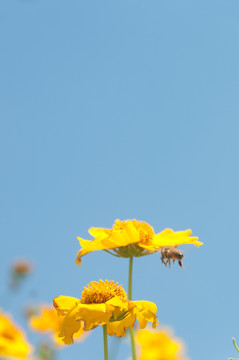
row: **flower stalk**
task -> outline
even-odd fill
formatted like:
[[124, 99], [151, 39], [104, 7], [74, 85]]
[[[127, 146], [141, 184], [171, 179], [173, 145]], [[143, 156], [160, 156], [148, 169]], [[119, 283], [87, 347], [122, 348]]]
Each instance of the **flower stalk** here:
[[[239, 348], [236, 343], [235, 338], [232, 338], [233, 344], [236, 350], [239, 352]], [[239, 360], [239, 358], [230, 358], [227, 360]]]
[[239, 353], [239, 348], [236, 343], [235, 338], [232, 338], [234, 346]]
[[104, 349], [104, 360], [108, 360], [108, 346], [107, 331], [107, 324], [104, 324], [103, 327], [103, 333]]
[[[133, 265], [133, 257], [132, 255], [129, 259], [129, 268], [128, 285], [128, 299], [131, 300], [132, 300], [132, 283]], [[134, 338], [134, 327], [130, 328], [131, 347], [132, 351], [132, 360], [137, 360], [136, 357], [135, 336]]]
[[129, 259], [129, 268], [128, 283], [128, 299], [131, 300], [132, 300], [132, 281], [133, 265], [133, 257], [132, 255]]

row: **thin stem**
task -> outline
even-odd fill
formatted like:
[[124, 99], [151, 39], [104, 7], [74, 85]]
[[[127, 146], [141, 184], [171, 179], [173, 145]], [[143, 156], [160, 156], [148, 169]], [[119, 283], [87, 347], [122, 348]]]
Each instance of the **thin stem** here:
[[[235, 338], [232, 338], [233, 343], [236, 350], [239, 352], [239, 348], [236, 343]], [[239, 360], [238, 358], [230, 358], [227, 360]]]
[[239, 348], [236, 343], [235, 338], [232, 338], [234, 346], [239, 353]]
[[136, 355], [135, 339], [134, 336], [134, 328], [130, 329], [130, 331], [131, 344], [132, 354], [132, 360], [137, 360]]
[[[132, 282], [133, 264], [133, 256], [131, 256], [129, 262], [129, 268], [128, 285], [128, 299], [131, 300], [132, 300]], [[132, 351], [132, 360], [137, 360], [136, 357], [136, 349], [135, 344], [134, 331], [133, 326], [131, 330], [130, 328], [131, 347]]]
[[107, 331], [107, 324], [106, 324], [104, 325], [103, 326], [103, 331], [104, 347], [104, 360], [108, 360], [108, 346]]
[[129, 269], [128, 284], [128, 300], [132, 300], [132, 281], [133, 265], [133, 258], [132, 256], [128, 259], [130, 259], [129, 264]]

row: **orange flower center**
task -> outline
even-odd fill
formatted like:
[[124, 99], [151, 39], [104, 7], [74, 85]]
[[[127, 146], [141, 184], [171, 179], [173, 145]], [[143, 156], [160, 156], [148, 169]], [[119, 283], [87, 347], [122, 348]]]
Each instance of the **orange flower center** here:
[[139, 232], [140, 238], [139, 243], [141, 243], [145, 245], [150, 245], [154, 236], [154, 231], [152, 227], [147, 223], [142, 221], [138, 221], [134, 219], [135, 220], [123, 220], [125, 221], [116, 220], [115, 225], [114, 223], [113, 228], [116, 230], [120, 230], [124, 229], [126, 224], [129, 222], [131, 222], [137, 230]]
[[119, 285], [113, 281], [104, 280], [100, 280], [99, 282], [92, 281], [91, 283], [86, 286], [88, 287], [84, 287], [84, 291], [82, 292], [81, 299], [81, 303], [86, 304], [97, 304], [104, 303], [108, 301], [116, 296], [120, 297], [122, 299], [127, 299], [127, 296], [125, 291], [122, 287], [122, 285]]

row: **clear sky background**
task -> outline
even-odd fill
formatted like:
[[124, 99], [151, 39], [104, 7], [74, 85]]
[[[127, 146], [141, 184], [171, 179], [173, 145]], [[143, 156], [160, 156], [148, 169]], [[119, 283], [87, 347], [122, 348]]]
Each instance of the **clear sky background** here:
[[[1, 289], [4, 293], [7, 270], [14, 259], [19, 257], [28, 258], [35, 264], [35, 272], [23, 288], [7, 307], [17, 321], [25, 326], [19, 310], [28, 300], [50, 302], [57, 295], [80, 296], [84, 286], [92, 280], [107, 279], [117, 280], [127, 289], [128, 260], [117, 259], [104, 252], [92, 253], [85, 257], [81, 269], [74, 264], [76, 254], [80, 247], [76, 237], [91, 238], [87, 232], [90, 227], [111, 227], [115, 219], [137, 219], [149, 222], [157, 232], [169, 227], [176, 231], [191, 228], [205, 245], [198, 249], [192, 245], [181, 247], [185, 254], [184, 269], [176, 265], [169, 269], [162, 266], [159, 254], [134, 260], [133, 298], [153, 301], [157, 304], [160, 324], [170, 326], [176, 335], [186, 342], [188, 356], [193, 360], [224, 360], [236, 354], [231, 341], [232, 335], [239, 340], [238, 295], [238, 265], [239, 243], [238, 225], [239, 181], [238, 157], [239, 121], [239, 2], [235, 0], [129, 0], [125, 1], [2, 0], [0, 6], [0, 119], [1, 192], [0, 235], [1, 241], [0, 264]], [[84, 343], [68, 347], [59, 353], [58, 360], [103, 358], [102, 330], [97, 327]], [[117, 360], [126, 359], [130, 354], [130, 348], [125, 343]]]

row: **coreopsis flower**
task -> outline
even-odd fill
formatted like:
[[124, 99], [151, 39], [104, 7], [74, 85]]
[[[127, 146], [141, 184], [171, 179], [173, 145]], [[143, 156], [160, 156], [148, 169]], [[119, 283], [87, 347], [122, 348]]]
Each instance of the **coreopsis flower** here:
[[0, 310], [0, 356], [8, 358], [15, 358], [24, 359], [28, 356], [31, 351], [31, 347], [26, 338], [24, 333], [12, 320], [9, 315], [7, 315]]
[[148, 223], [135, 220], [116, 220], [112, 229], [98, 228], [90, 228], [89, 233], [95, 238], [92, 240], [85, 240], [78, 237], [78, 239], [82, 248], [77, 255], [76, 264], [80, 266], [82, 256], [94, 251], [100, 250], [104, 250], [113, 255], [120, 257], [131, 257], [133, 256], [138, 257], [148, 255], [159, 251], [165, 247], [175, 247], [182, 244], [195, 244], [197, 247], [203, 244], [198, 241], [198, 237], [191, 237], [192, 230], [188, 230], [175, 232], [171, 229], [166, 229], [156, 235], [154, 230]]
[[30, 264], [30, 262], [26, 260], [17, 260], [12, 264], [11, 271], [11, 275], [10, 284], [11, 288], [17, 288], [22, 280], [25, 279], [27, 275], [29, 275], [32, 271], [32, 264]]
[[63, 340], [65, 344], [73, 344], [73, 334], [77, 333], [82, 327], [85, 332], [91, 330], [100, 325], [107, 325], [107, 331], [110, 336], [115, 335], [119, 337], [124, 336], [127, 328], [132, 328], [137, 318], [138, 319], [140, 328], [144, 328], [149, 320], [152, 324], [154, 329], [157, 324], [157, 318], [156, 314], [157, 308], [154, 303], [146, 301], [129, 301], [125, 291], [122, 287], [113, 281], [101, 280], [98, 282], [93, 281], [82, 291], [81, 299], [65, 296], [61, 296], [54, 298], [53, 303], [59, 315], [64, 317], [59, 335]]
[[29, 274], [32, 270], [32, 266], [28, 261], [24, 260], [20, 261], [17, 261], [14, 263], [12, 268], [14, 272], [20, 275], [25, 275]]
[[157, 330], [146, 329], [137, 331], [136, 336], [136, 343], [139, 349], [139, 357], [136, 358], [139, 360], [188, 360], [183, 354], [184, 348], [184, 344], [179, 340], [175, 338], [166, 330]]
[[[40, 308], [40, 313], [30, 316], [29, 322], [31, 327], [32, 328], [38, 332], [47, 333], [51, 334], [53, 341], [58, 345], [63, 345], [64, 343], [59, 335], [62, 326], [63, 318], [64, 317], [59, 317], [55, 308], [49, 305], [42, 305]], [[86, 335], [86, 334], [81, 327], [74, 335], [74, 339], [80, 341], [84, 339]]]

